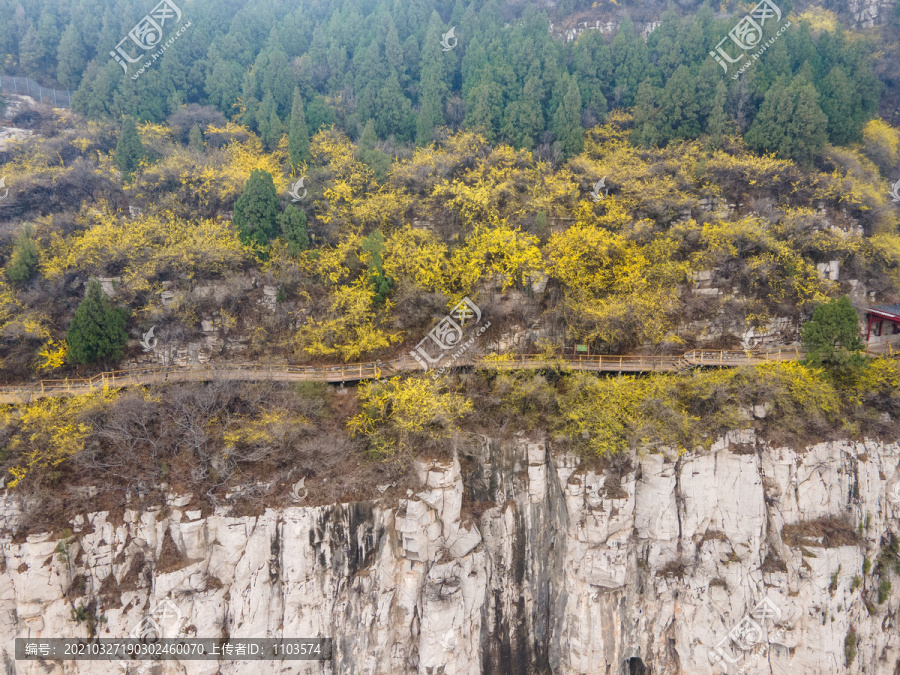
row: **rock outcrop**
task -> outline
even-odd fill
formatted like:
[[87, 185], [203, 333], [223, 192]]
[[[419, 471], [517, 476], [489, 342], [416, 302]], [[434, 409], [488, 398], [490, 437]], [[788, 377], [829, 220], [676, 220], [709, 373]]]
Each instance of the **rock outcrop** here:
[[[127, 636], [148, 617], [155, 617], [168, 637], [333, 637], [332, 662], [252, 663], [253, 673], [558, 673], [562, 674], [699, 673], [840, 673], [893, 674], [900, 663], [900, 633], [895, 626], [899, 594], [879, 590], [873, 572], [864, 573], [864, 560], [885, 561], [900, 516], [900, 446], [873, 441], [824, 443], [802, 450], [770, 447], [746, 431], [730, 433], [707, 452], [679, 456], [647, 452], [620, 471], [594, 472], [572, 455], [551, 453], [546, 442], [522, 437], [502, 442], [482, 437], [477, 447], [461, 449], [452, 461], [420, 462], [421, 491], [367, 502], [272, 509], [257, 517], [235, 517], [223, 511], [206, 515], [187, 497], [174, 497], [166, 507], [128, 512], [118, 524], [104, 511], [74, 518], [67, 539], [35, 534], [15, 544], [16, 502], [8, 497], [2, 508], [2, 573], [0, 577], [0, 646], [9, 665], [15, 637]], [[122, 673], [119, 664], [94, 661], [18, 663], [15, 673]], [[246, 662], [185, 661], [164, 663], [148, 673], [248, 673]], [[856, 635], [856, 654], [848, 668], [845, 639]]]

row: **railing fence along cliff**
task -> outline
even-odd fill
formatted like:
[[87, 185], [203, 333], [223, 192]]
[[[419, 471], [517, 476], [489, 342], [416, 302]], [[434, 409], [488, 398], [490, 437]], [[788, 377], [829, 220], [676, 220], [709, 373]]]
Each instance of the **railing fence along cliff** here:
[[[400, 359], [387, 364], [373, 362], [319, 366], [305, 366], [254, 364], [217, 364], [151, 367], [105, 372], [90, 378], [47, 379], [31, 385], [0, 387], [0, 403], [25, 401], [47, 396], [88, 393], [105, 389], [115, 389], [129, 386], [184, 381], [205, 381], [216, 380], [349, 382], [380, 378], [385, 370], [389, 373], [421, 369], [418, 364], [408, 359]], [[771, 349], [762, 351], [718, 350], [694, 350], [681, 355], [607, 355], [548, 358], [544, 355], [526, 354], [508, 358], [477, 359], [457, 362], [457, 366], [472, 366], [510, 370], [533, 370], [560, 366], [575, 370], [623, 372], [676, 372], [697, 366], [730, 367], [802, 359], [806, 353], [797, 347]], [[900, 357], [899, 344], [886, 343], [866, 353], [894, 357]]]

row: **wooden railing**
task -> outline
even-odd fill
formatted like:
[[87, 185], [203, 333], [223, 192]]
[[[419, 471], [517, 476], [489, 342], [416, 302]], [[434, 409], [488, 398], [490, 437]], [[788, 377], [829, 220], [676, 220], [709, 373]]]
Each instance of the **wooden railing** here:
[[119, 388], [133, 385], [161, 383], [171, 381], [211, 380], [216, 379], [235, 380], [309, 381], [342, 382], [379, 378], [382, 372], [376, 363], [360, 363], [323, 366], [304, 366], [253, 364], [218, 364], [138, 368], [130, 370], [104, 372], [90, 378], [72, 378], [43, 380], [32, 386], [0, 387], [0, 401], [19, 400], [38, 397], [92, 392], [108, 388]]
[[[87, 393], [104, 389], [177, 381], [246, 380], [348, 382], [381, 378], [382, 363], [367, 363], [314, 366], [301, 366], [270, 364], [214, 364], [181, 366], [147, 367], [101, 373], [90, 378], [44, 379], [36, 384], [0, 387], [0, 402], [16, 402], [46, 396]], [[510, 358], [478, 358], [457, 362], [457, 366], [471, 365], [483, 369], [518, 370], [537, 370], [562, 365], [567, 369], [595, 371], [630, 372], [674, 372], [697, 366], [728, 367], [801, 359], [805, 356], [804, 350], [795, 347], [753, 351], [729, 350], [694, 350], [681, 355], [613, 355], [548, 357], [540, 354], [525, 354]], [[417, 362], [403, 357], [385, 365], [384, 370], [395, 372], [421, 369]], [[900, 358], [900, 342], [880, 344], [866, 353]]]
[[683, 360], [683, 356], [633, 355], [606, 355], [548, 358], [543, 355], [531, 355], [525, 354], [511, 359], [478, 359], [475, 364], [480, 368], [494, 368], [504, 370], [521, 370], [547, 368], [561, 362], [568, 368], [580, 370], [638, 371], [657, 371], [676, 370]]

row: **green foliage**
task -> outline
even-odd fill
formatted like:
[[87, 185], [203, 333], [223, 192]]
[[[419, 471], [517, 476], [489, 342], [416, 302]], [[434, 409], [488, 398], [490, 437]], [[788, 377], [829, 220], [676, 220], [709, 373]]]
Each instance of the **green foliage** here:
[[255, 243], [263, 247], [267, 246], [270, 240], [277, 235], [278, 198], [276, 189], [271, 174], [262, 170], [253, 170], [245, 185], [243, 192], [235, 203], [233, 220], [239, 231], [242, 240], [246, 243]]
[[374, 120], [368, 120], [359, 139], [358, 146], [358, 152], [359, 160], [367, 165], [371, 168], [376, 179], [382, 181], [386, 178], [391, 168], [392, 160], [391, 156], [376, 148], [377, 137], [374, 130]]
[[363, 240], [360, 247], [363, 253], [362, 260], [367, 266], [367, 276], [376, 295], [376, 302], [382, 304], [390, 293], [395, 281], [384, 273], [382, 255], [385, 248], [385, 238], [379, 230]]
[[892, 586], [891, 581], [887, 579], [882, 579], [879, 584], [878, 591], [877, 604], [883, 604], [890, 596]]
[[33, 231], [30, 225], [26, 225], [16, 239], [13, 250], [6, 268], [6, 273], [11, 282], [20, 283], [30, 280], [37, 270], [38, 260], [38, 251], [35, 243], [32, 238]]
[[850, 589], [852, 593], [862, 586], [862, 577], [858, 575], [854, 575], [852, 579]]
[[813, 85], [799, 76], [790, 82], [777, 81], [766, 93], [759, 111], [745, 137], [748, 145], [758, 150], [776, 153], [807, 165], [822, 151], [827, 140], [826, 128], [829, 120], [818, 104], [819, 97]]
[[867, 576], [871, 570], [871, 560], [866, 557], [865, 556], [863, 563], [862, 571], [864, 576]]
[[197, 124], [194, 124], [191, 128], [189, 134], [189, 146], [198, 151], [202, 151], [205, 146], [205, 143], [203, 139], [203, 133]]
[[283, 126], [277, 112], [277, 105], [274, 97], [271, 92], [267, 92], [262, 101], [259, 107], [257, 115], [257, 128], [259, 129], [260, 135], [267, 149], [272, 150], [277, 146], [283, 132]]
[[296, 255], [308, 248], [310, 243], [307, 231], [307, 219], [305, 211], [299, 210], [292, 204], [288, 204], [284, 212], [277, 217], [279, 228], [282, 236], [289, 245], [289, 250], [292, 255]]
[[848, 670], [857, 656], [857, 635], [854, 629], [852, 627], [845, 638], [844, 648], [845, 654], [845, 663]]
[[832, 597], [838, 588], [839, 576], [841, 570], [841, 566], [839, 565], [838, 569], [832, 574], [829, 585], [829, 592], [831, 593]]
[[807, 352], [806, 362], [812, 365], [845, 366], [858, 361], [860, 352], [864, 346], [859, 336], [858, 317], [846, 295], [819, 305], [815, 310], [811, 319], [802, 326], [801, 333], [802, 344]]
[[86, 52], [84, 43], [80, 32], [74, 23], [70, 23], [66, 28], [59, 43], [58, 54], [57, 78], [63, 86], [71, 90], [75, 90], [80, 82], [86, 63]]
[[560, 145], [564, 156], [571, 157], [581, 152], [584, 146], [583, 133], [581, 122], [582, 101], [578, 84], [575, 78], [564, 74], [559, 83], [560, 89], [565, 92], [562, 96], [562, 100], [553, 119], [552, 129]]
[[122, 356], [129, 337], [125, 331], [126, 313], [123, 309], [113, 307], [101, 288], [99, 281], [92, 280], [88, 283], [85, 295], [78, 307], [73, 320], [67, 332], [66, 339], [68, 347], [68, 360], [72, 363], [86, 364], [101, 361], [106, 365], [108, 360], [117, 360]]
[[125, 117], [115, 151], [114, 158], [115, 164], [126, 176], [130, 176], [138, 167], [145, 154], [134, 120], [130, 117]]
[[288, 130], [288, 147], [291, 165], [296, 170], [309, 159], [310, 139], [304, 109], [304, 105], [299, 89], [295, 87]]

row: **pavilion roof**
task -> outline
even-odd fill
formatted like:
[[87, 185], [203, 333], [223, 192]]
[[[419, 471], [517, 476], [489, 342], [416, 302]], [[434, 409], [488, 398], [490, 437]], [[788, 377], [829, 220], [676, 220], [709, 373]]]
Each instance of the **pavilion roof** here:
[[882, 316], [888, 316], [900, 320], [900, 304], [893, 304], [889, 305], [878, 305], [869, 307], [867, 311]]

